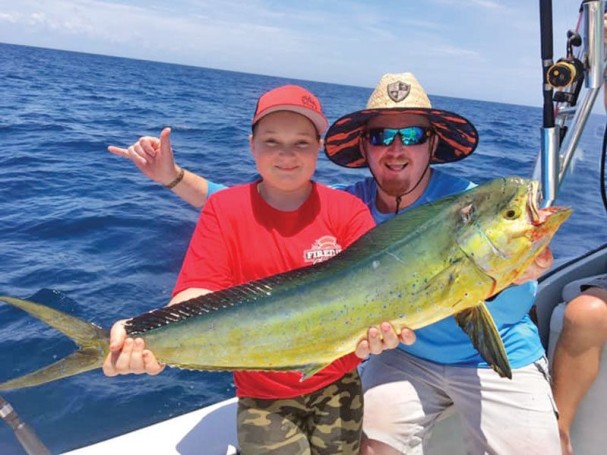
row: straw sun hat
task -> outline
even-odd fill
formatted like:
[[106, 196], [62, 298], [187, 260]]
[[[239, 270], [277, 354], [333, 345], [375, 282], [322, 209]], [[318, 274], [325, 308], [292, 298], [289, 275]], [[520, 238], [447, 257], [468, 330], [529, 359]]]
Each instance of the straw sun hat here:
[[327, 132], [325, 140], [325, 153], [330, 160], [339, 165], [351, 168], [367, 167], [367, 163], [360, 150], [360, 141], [364, 134], [369, 120], [380, 115], [395, 115], [404, 113], [427, 117], [438, 139], [438, 145], [430, 163], [437, 164], [458, 161], [471, 154], [478, 144], [478, 131], [466, 118], [451, 112], [432, 108], [428, 96], [413, 74], [407, 72], [399, 74], [385, 74], [369, 98], [366, 109], [348, 114], [335, 121]]

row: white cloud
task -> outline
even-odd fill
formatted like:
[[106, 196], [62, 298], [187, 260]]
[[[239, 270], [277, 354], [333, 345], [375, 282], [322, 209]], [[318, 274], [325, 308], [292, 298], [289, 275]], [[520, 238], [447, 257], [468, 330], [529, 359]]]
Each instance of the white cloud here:
[[430, 2], [441, 5], [446, 6], [454, 7], [455, 6], [464, 9], [468, 9], [476, 7], [482, 8], [486, 10], [502, 10], [507, 7], [501, 3], [497, 1], [487, 0], [430, 0]]
[[447, 45], [443, 45], [443, 46], [431, 48], [429, 53], [434, 55], [438, 57], [445, 56], [457, 58], [464, 58], [474, 60], [482, 60], [482, 56], [479, 52], [465, 48], [461, 48], [453, 46]]
[[[175, 0], [169, 3], [155, 0], [62, 0], [0, 0], [0, 41], [227, 69], [233, 70], [372, 87], [382, 72], [413, 71], [422, 79], [437, 80], [445, 73], [468, 74], [469, 87], [447, 79], [441, 86], [452, 91], [461, 90], [461, 97], [488, 99], [505, 96], [502, 86], [512, 86], [511, 72], [539, 72], [539, 32], [537, 4], [524, 0], [501, 2], [490, 0], [385, 0], [377, 3], [366, 0], [307, 0], [303, 2], [291, 0]], [[574, 25], [576, 9], [568, 0], [554, 0], [555, 38], [566, 33], [563, 17], [567, 17], [570, 28]], [[512, 102], [538, 102], [541, 95], [534, 84], [525, 85], [512, 89]]]
[[4, 13], [0, 12], [0, 22], [5, 22], [14, 23], [18, 22], [18, 14], [14, 14]]

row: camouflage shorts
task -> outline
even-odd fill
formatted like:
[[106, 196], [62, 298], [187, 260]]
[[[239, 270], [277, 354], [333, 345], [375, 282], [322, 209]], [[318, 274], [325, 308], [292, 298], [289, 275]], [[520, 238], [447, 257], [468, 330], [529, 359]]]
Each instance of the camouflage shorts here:
[[247, 398], [240, 398], [238, 404], [238, 438], [241, 454], [246, 455], [272, 454], [277, 455], [322, 455], [359, 454], [362, 429], [363, 399], [360, 380], [356, 368], [339, 380], [313, 393], [289, 399], [270, 400]]

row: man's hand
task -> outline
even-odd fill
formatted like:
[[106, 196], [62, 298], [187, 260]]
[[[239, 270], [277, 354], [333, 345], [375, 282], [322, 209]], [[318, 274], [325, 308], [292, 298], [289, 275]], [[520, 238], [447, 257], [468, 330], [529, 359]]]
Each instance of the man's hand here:
[[529, 266], [525, 272], [515, 280], [513, 282], [514, 284], [519, 285], [531, 280], [536, 280], [552, 267], [554, 260], [553, 255], [549, 247], [546, 247], [535, 259], [533, 263]]
[[365, 359], [372, 354], [379, 354], [387, 349], [393, 349], [397, 347], [400, 342], [407, 345], [415, 343], [415, 334], [411, 329], [403, 328], [399, 336], [389, 322], [383, 322], [379, 327], [370, 327], [367, 333], [367, 338], [360, 341], [355, 351], [356, 356], [361, 359]]

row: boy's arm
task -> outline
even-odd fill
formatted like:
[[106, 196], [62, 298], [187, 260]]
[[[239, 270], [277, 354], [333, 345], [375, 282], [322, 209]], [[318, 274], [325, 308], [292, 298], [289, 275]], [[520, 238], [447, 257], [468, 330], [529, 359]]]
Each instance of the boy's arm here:
[[[166, 366], [159, 362], [151, 351], [146, 349], [143, 339], [139, 338], [136, 339], [128, 338], [124, 326], [126, 320], [122, 320], [115, 323], [111, 329], [110, 338], [110, 353], [107, 357], [103, 365], [103, 371], [106, 376], [112, 376], [128, 374], [141, 374], [146, 373], [150, 375], [156, 375], [163, 371]], [[179, 303], [211, 292], [210, 290], [195, 288], [192, 288], [184, 290], [173, 297], [167, 306], [175, 305]]]
[[179, 167], [175, 162], [170, 140], [171, 128], [163, 128], [159, 138], [148, 136], [141, 137], [138, 141], [127, 148], [122, 148], [114, 146], [109, 146], [108, 151], [114, 154], [131, 160], [142, 173], [152, 180], [168, 188], [185, 201], [195, 207], [200, 208], [205, 204], [208, 197], [214, 192], [224, 188], [223, 186], [210, 182], [203, 177]]

